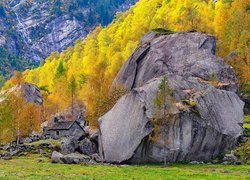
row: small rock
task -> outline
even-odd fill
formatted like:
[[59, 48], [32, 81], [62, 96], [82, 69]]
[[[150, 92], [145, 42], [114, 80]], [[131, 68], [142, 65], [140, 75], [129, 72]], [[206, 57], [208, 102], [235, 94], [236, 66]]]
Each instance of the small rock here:
[[2, 149], [6, 151], [10, 149], [10, 144], [7, 144], [3, 146]]
[[13, 158], [10, 156], [5, 156], [7, 157], [3, 157], [3, 160], [11, 160]]
[[226, 154], [223, 159], [224, 162], [235, 164], [238, 160], [233, 151], [232, 150], [230, 154]]
[[32, 139], [28, 137], [25, 138], [20, 141], [23, 143], [31, 143], [32, 141]]
[[61, 159], [63, 156], [64, 155], [56, 151], [55, 150], [52, 154], [52, 155], [51, 159], [52, 163], [63, 163], [61, 160]]
[[89, 163], [91, 159], [89, 156], [84, 155], [77, 153], [73, 153], [66, 155], [60, 158], [63, 163], [66, 164], [74, 164], [85, 163]]
[[16, 150], [10, 153], [11, 156], [16, 156], [19, 152], [19, 150]]

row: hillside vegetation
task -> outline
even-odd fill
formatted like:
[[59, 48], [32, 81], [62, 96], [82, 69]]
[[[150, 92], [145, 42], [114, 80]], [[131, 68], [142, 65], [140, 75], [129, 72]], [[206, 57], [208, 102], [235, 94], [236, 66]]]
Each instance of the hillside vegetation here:
[[[249, 9], [250, 0], [218, 0], [216, 3], [211, 0], [141, 0], [124, 14], [118, 13], [115, 20], [111, 24], [106, 27], [99, 26], [84, 39], [76, 42], [75, 46], [69, 48], [60, 54], [57, 52], [51, 54], [40, 67], [32, 70], [28, 70], [23, 73], [23, 80], [36, 84], [43, 90], [44, 96], [44, 115], [45, 119], [49, 118], [51, 114], [67, 107], [72, 103], [71, 98], [72, 94], [76, 99], [84, 102], [87, 106], [87, 118], [92, 125], [96, 125], [97, 119], [107, 111], [112, 105], [120, 94], [122, 94], [122, 90], [117, 90], [112, 93], [109, 91], [111, 83], [122, 65], [136, 48], [141, 37], [150, 30], [159, 28], [168, 29], [175, 32], [195, 30], [215, 35], [218, 40], [217, 49], [217, 55], [224, 57], [226, 61], [234, 67], [242, 87], [249, 81], [250, 77], [249, 42], [250, 34], [250, 22]], [[5, 88], [15, 85], [15, 76], [5, 85]], [[73, 84], [77, 84], [75, 90], [71, 88]], [[234, 51], [229, 58], [228, 54]]]

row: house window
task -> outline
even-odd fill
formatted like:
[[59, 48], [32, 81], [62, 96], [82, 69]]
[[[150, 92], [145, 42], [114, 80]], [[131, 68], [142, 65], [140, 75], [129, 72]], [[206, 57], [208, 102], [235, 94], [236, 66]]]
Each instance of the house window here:
[[60, 132], [58, 131], [56, 131], [56, 135], [59, 136]]

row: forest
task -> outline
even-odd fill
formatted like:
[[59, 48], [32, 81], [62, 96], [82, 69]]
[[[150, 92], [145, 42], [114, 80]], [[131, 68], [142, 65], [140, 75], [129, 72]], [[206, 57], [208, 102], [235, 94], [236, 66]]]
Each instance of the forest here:
[[[68, 48], [61, 53], [57, 52], [53, 52], [38, 68], [27, 70], [22, 73], [17, 73], [4, 85], [3, 90], [13, 87], [24, 81], [38, 85], [42, 91], [44, 99], [44, 103], [42, 108], [36, 106], [24, 108], [18, 112], [16, 107], [22, 106], [26, 102], [22, 102], [16, 97], [12, 97], [0, 106], [1, 110], [0, 119], [1, 126], [6, 128], [0, 132], [0, 140], [8, 134], [8, 139], [13, 139], [16, 129], [17, 117], [21, 117], [21, 134], [25, 135], [33, 130], [28, 128], [27, 124], [37, 130], [41, 121], [49, 120], [51, 115], [64, 109], [70, 106], [74, 96], [74, 102], [79, 101], [83, 102], [87, 108], [86, 118], [92, 126], [97, 126], [97, 121], [99, 117], [106, 113], [123, 91], [120, 89], [110, 92], [110, 87], [113, 80], [123, 64], [128, 58], [138, 45], [141, 37], [150, 30], [160, 29], [166, 29], [174, 32], [191, 31], [195, 31], [207, 33], [214, 35], [217, 39], [217, 55], [221, 57], [233, 67], [238, 78], [241, 89], [246, 93], [250, 93], [250, 56], [249, 52], [250, 32], [250, 0], [220, 0], [216, 1], [212, 0], [141, 0], [129, 10], [124, 13], [117, 13], [114, 21], [109, 25], [96, 27], [85, 39], [77, 41], [74, 46]], [[86, 1], [77, 1], [79, 5], [85, 5]]]

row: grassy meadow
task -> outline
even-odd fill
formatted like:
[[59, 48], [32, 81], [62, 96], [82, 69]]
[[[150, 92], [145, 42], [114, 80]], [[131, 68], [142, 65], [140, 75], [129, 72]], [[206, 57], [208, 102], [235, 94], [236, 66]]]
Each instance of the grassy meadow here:
[[159, 165], [142, 165], [138, 166], [134, 165], [95, 165], [74, 165], [52, 164], [48, 158], [40, 157], [37, 155], [31, 155], [33, 156], [21, 157], [7, 161], [3, 160], [0, 160], [0, 180], [11, 180], [28, 179], [32, 180], [45, 179], [79, 179], [83, 180], [92, 179], [117, 180], [121, 179], [124, 180], [137, 179], [147, 180], [174, 179], [211, 179], [215, 180], [220, 179], [235, 180], [246, 179], [250, 179], [250, 165], [224, 165], [204, 164], [200, 165], [178, 164], [173, 164], [166, 167]]

